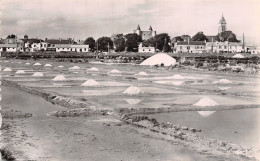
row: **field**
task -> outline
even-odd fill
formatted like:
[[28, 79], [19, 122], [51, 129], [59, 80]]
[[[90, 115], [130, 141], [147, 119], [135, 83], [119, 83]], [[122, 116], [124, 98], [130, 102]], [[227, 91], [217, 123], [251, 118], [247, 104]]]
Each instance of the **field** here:
[[[210, 71], [202, 68], [180, 67], [156, 67], [140, 66], [135, 63], [145, 58], [126, 63], [114, 63], [110, 58], [102, 62], [97, 62], [93, 59], [86, 61], [69, 62], [57, 61], [54, 57], [54, 61], [41, 59], [35, 60], [1, 59], [2, 100], [1, 104], [3, 121], [2, 130], [2, 146], [10, 150], [15, 158], [29, 160], [94, 160], [246, 160], [259, 159], [260, 141], [259, 99], [260, 93], [257, 61], [254, 65], [254, 72]], [[193, 105], [203, 98], [207, 98], [217, 104], [216, 106], [197, 106]], [[252, 63], [247, 66], [243, 65], [244, 69], [253, 68]], [[11, 71], [2, 71], [9, 67]], [[53, 79], [58, 75], [61, 75], [57, 79]]]

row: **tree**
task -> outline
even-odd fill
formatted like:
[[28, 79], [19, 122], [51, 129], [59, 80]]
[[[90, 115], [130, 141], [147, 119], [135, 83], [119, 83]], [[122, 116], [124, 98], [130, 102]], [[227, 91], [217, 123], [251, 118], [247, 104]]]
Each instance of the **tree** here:
[[10, 35], [8, 35], [6, 39], [15, 39], [16, 37], [16, 35], [12, 34]]
[[199, 32], [193, 36], [192, 39], [194, 41], [206, 41], [204, 40], [208, 41], [207, 37], [205, 37], [207, 36], [202, 33], [204, 32]]
[[98, 50], [104, 52], [108, 52], [108, 49], [113, 49], [113, 42], [110, 37], [102, 37], [97, 40], [97, 44], [95, 45], [98, 45]]
[[89, 45], [90, 50], [93, 51], [94, 51], [95, 47], [95, 41], [93, 37], [88, 37], [84, 42], [84, 44]]
[[235, 42], [239, 42], [239, 40], [237, 40], [236, 35], [231, 31], [225, 31], [220, 33], [216, 36], [218, 36], [220, 41], [225, 42], [223, 41]]
[[170, 43], [170, 38], [168, 34], [166, 33], [161, 33], [163, 34], [159, 34], [154, 37], [155, 42], [155, 46], [156, 46], [158, 50], [165, 52], [169, 52], [170, 50], [169, 41]]
[[132, 33], [125, 35], [126, 42], [125, 42], [127, 50], [128, 51], [137, 52], [138, 50], [138, 43], [140, 40], [140, 36], [135, 33]]
[[173, 42], [184, 41], [184, 40], [181, 36], [177, 36], [173, 38], [172, 41]]
[[155, 47], [156, 45], [155, 39], [153, 37], [147, 40], [143, 40], [142, 45], [145, 47]]
[[125, 50], [125, 40], [123, 34], [113, 34], [111, 37], [114, 43], [115, 50], [116, 52], [120, 52]]

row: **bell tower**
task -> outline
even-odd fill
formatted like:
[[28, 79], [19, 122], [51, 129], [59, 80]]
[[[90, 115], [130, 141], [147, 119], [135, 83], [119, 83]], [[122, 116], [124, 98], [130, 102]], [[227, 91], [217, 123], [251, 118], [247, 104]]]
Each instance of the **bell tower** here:
[[227, 26], [226, 28], [227, 24], [226, 21], [223, 15], [223, 13], [221, 18], [221, 20], [220, 18], [218, 25], [219, 23], [218, 32], [219, 33], [223, 32], [227, 30]]

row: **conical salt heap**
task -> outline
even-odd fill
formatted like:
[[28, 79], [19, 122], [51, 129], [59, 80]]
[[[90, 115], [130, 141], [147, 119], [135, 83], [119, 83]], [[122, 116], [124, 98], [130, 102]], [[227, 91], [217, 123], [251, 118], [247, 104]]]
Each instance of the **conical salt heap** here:
[[124, 94], [132, 95], [136, 95], [141, 93], [145, 93], [139, 88], [134, 86], [131, 86], [127, 88], [123, 93]]
[[76, 70], [76, 69], [80, 69], [80, 67], [76, 66], [72, 66], [74, 67], [70, 67], [69, 69]]
[[25, 71], [23, 70], [20, 70], [16, 71], [16, 74], [25, 74]]
[[41, 72], [36, 72], [31, 76], [36, 77], [43, 77], [43, 73]]
[[9, 72], [13, 70], [9, 68], [6, 68], [2, 71]]
[[95, 67], [91, 67], [93, 68], [88, 69], [88, 71], [99, 71], [99, 69]]
[[160, 65], [164, 64], [162, 65], [167, 66], [175, 65], [176, 61], [175, 59], [168, 55], [164, 53], [159, 53], [157, 54], [156, 54], [143, 61], [140, 65], [147, 65], [149, 66]]
[[145, 72], [142, 71], [134, 75], [145, 76], [146, 76], [150, 75]]
[[40, 66], [41, 64], [37, 62], [38, 63], [33, 64], [33, 66]]
[[51, 67], [53, 65], [49, 64], [45, 64], [44, 67]]
[[58, 68], [63, 68], [65, 66], [59, 65]]
[[55, 81], [63, 81], [68, 80], [62, 75], [57, 75], [56, 77], [51, 80]]
[[24, 64], [29, 65], [31, 64], [28, 62]]
[[211, 99], [207, 97], [205, 97], [201, 99], [196, 103], [192, 105], [194, 106], [198, 106], [202, 107], [213, 106], [220, 105]]
[[167, 78], [170, 79], [184, 79], [184, 77], [178, 74], [174, 74], [173, 76]]
[[92, 79], [90, 79], [86, 81], [82, 84], [81, 85], [81, 86], [94, 87], [100, 86], [98, 85], [100, 84], [96, 81]]
[[112, 73], [117, 74], [121, 73], [119, 70], [115, 69], [112, 70], [108, 73]]
[[218, 81], [213, 82], [214, 84], [218, 83], [219, 84], [229, 84], [233, 83], [229, 80], [225, 79], [221, 79]]

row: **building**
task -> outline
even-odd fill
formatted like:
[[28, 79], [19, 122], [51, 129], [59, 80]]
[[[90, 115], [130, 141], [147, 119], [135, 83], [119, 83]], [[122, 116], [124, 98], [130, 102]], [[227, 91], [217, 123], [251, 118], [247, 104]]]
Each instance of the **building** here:
[[142, 31], [139, 25], [138, 25], [136, 30], [134, 30], [134, 34], [135, 32], [136, 34], [141, 36], [142, 40], [147, 40], [155, 36], [156, 35], [156, 31], [153, 31], [152, 26], [151, 28], [151, 24], [150, 26], [148, 30], [149, 31]]
[[153, 47], [146, 47], [142, 46], [142, 43], [140, 43], [138, 47], [138, 52], [143, 53], [155, 53], [155, 48]]
[[89, 45], [85, 45], [71, 44], [56, 44], [55, 47], [55, 51], [58, 52], [89, 52]]
[[225, 32], [227, 30], [227, 26], [226, 28], [227, 24], [226, 21], [223, 15], [222, 13], [222, 15], [221, 20], [220, 18], [218, 25], [219, 23], [218, 32], [218, 33]]
[[19, 44], [0, 44], [0, 52], [14, 52], [12, 53], [19, 52], [21, 50], [18, 45]]
[[23, 41], [24, 45], [24, 51], [27, 52], [43, 51], [46, 51], [48, 46], [48, 43], [47, 43], [40, 39], [36, 38], [28, 38], [27, 34], [26, 36], [25, 34], [24, 39], [20, 39]]
[[206, 46], [206, 42], [204, 41], [193, 41], [187, 40], [189, 41], [184, 41], [176, 42], [174, 46], [174, 52], [179, 53], [187, 52], [190, 53], [202, 53], [207, 51]]
[[223, 53], [238, 53], [243, 52], [243, 45], [241, 43], [237, 42], [230, 42], [227, 41], [223, 42], [207, 42], [206, 44], [206, 48], [208, 52]]
[[251, 54], [260, 54], [260, 47], [255, 46], [252, 45], [244, 47], [247, 49], [245, 49], [246, 51], [247, 52]]

